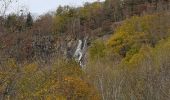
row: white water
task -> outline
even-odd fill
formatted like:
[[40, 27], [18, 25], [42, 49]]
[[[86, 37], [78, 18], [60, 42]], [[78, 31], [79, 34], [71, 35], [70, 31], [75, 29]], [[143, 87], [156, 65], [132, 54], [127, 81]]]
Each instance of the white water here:
[[[77, 48], [74, 54], [74, 57], [75, 59], [80, 65], [82, 68], [84, 66], [83, 63], [82, 59], [86, 51], [87, 43], [87, 39], [83, 40], [85, 41], [81, 40], [78, 40], [78, 43]], [[82, 48], [82, 46], [83, 46], [83, 47]]]

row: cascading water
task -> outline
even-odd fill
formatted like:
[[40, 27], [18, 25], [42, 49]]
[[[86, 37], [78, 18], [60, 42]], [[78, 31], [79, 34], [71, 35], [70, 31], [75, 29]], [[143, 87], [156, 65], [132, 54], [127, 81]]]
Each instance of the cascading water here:
[[78, 43], [77, 48], [74, 54], [74, 57], [75, 59], [80, 65], [82, 68], [84, 66], [83, 62], [83, 58], [86, 52], [87, 46], [87, 39], [83, 39], [85, 40], [78, 40]]

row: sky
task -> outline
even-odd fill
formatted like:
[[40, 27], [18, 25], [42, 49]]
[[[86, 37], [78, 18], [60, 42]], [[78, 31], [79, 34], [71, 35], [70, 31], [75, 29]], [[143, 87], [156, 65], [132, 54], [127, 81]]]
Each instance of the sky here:
[[[34, 14], [39, 14], [37, 15], [43, 14], [49, 11], [55, 11], [59, 5], [63, 5], [61, 6], [65, 5], [76, 6], [81, 6], [86, 2], [93, 2], [98, 0], [18, 0], [20, 1], [12, 5], [8, 11], [11, 12], [21, 11], [19, 10], [22, 9], [29, 11]], [[102, 1], [104, 0], [99, 0]]]

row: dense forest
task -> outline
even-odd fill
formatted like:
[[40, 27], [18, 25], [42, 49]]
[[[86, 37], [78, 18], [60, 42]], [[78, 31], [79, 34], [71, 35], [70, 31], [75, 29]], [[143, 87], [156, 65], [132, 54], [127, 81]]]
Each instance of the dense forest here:
[[13, 13], [7, 14], [7, 9], [12, 2], [16, 2], [16, 0], [0, 0], [0, 81], [0, 100], [170, 100], [170, 0], [106, 0], [102, 2], [98, 1], [91, 3], [85, 3], [83, 7], [59, 6], [55, 12], [48, 12], [36, 18], [34, 18], [31, 12], [26, 12], [20, 9], [19, 13]]

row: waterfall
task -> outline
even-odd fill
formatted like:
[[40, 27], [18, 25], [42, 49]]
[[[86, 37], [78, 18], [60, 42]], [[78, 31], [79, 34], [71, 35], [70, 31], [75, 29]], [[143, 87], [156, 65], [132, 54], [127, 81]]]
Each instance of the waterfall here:
[[87, 46], [87, 39], [83, 39], [85, 40], [78, 40], [78, 44], [76, 50], [74, 54], [74, 57], [77, 63], [78, 62], [82, 68], [84, 66], [83, 62], [83, 58], [86, 52]]

